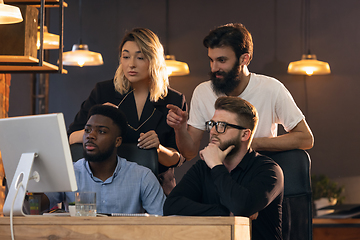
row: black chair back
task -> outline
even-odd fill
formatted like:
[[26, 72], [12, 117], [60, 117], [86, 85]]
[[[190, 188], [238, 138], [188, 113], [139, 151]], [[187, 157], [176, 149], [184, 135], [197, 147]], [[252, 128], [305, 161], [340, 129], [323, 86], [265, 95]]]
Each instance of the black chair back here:
[[136, 144], [124, 143], [118, 148], [118, 155], [128, 160], [129, 161], [138, 163], [140, 165], [147, 167], [152, 170], [156, 177], [158, 174], [158, 156], [157, 151], [155, 148], [149, 149], [142, 149], [138, 148]]
[[312, 240], [312, 202], [311, 179], [311, 162], [310, 157], [306, 151], [298, 149], [294, 150], [279, 152], [263, 152], [261, 153], [270, 157], [279, 164], [283, 171], [284, 175], [284, 190], [283, 213], [283, 239], [286, 240], [290, 239], [293, 240]]
[[[138, 163], [140, 165], [147, 167], [152, 170], [156, 177], [158, 174], [158, 155], [156, 149], [142, 149], [138, 148], [136, 144], [124, 143], [118, 148], [118, 155], [128, 160], [129, 161]], [[73, 162], [75, 162], [80, 159], [83, 158], [83, 147], [81, 143], [70, 144], [70, 148], [72, 156]]]

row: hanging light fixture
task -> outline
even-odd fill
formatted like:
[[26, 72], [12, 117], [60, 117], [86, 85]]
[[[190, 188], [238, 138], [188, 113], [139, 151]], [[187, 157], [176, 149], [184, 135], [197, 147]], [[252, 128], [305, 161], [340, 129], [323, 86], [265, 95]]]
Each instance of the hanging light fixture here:
[[175, 56], [173, 55], [166, 55], [165, 59], [168, 75], [169, 76], [181, 76], [189, 74], [189, 68], [187, 64], [187, 63], [175, 60]]
[[83, 44], [82, 41], [82, 23], [81, 0], [79, 0], [79, 8], [80, 30], [80, 35], [79, 44], [74, 44], [72, 48], [72, 51], [66, 52], [63, 53], [63, 65], [74, 66], [81, 66], [79, 67], [88, 66], [93, 66], [102, 65], [103, 63], [102, 55], [100, 53], [94, 52], [89, 51], [89, 48], [87, 44]]
[[288, 66], [288, 73], [291, 74], [309, 75], [307, 76], [316, 75], [323, 75], [331, 73], [329, 63], [317, 60], [316, 55], [310, 53], [309, 32], [310, 4], [309, 0], [304, 0], [303, 3], [303, 9], [302, 9], [305, 14], [302, 14], [304, 26], [304, 46], [308, 49], [308, 53], [302, 55], [302, 59], [299, 61], [291, 62]]
[[316, 55], [312, 54], [303, 54], [301, 60], [299, 61], [291, 62], [288, 67], [288, 73], [293, 74], [298, 74], [311, 76], [312, 75], [321, 75], [330, 74], [330, 67], [328, 63], [326, 62], [320, 61], [316, 59]]
[[[44, 26], [43, 47], [45, 49], [59, 49], [59, 35], [53, 34], [48, 32], [48, 30], [47, 26]], [[40, 27], [38, 27], [37, 38], [37, 49], [40, 49]]]
[[23, 21], [22, 15], [20, 10], [18, 7], [5, 4], [3, 0], [0, 0], [0, 24], [9, 24], [18, 23]]
[[179, 61], [176, 61], [175, 56], [173, 55], [169, 55], [168, 46], [169, 46], [168, 42], [169, 28], [169, 2], [170, 1], [166, 0], [166, 45], [165, 52], [167, 55], [165, 56], [165, 60], [168, 74], [169, 78], [171, 76], [179, 76], [188, 75], [190, 72], [187, 63]]

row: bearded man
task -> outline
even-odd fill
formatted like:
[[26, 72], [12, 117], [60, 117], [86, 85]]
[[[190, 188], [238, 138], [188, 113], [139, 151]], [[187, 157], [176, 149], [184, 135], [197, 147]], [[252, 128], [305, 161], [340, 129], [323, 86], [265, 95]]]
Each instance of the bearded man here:
[[[96, 192], [97, 212], [106, 214], [117, 213], [142, 213], [146, 210], [148, 214], [162, 215], [165, 196], [159, 182], [150, 169], [139, 165], [117, 156], [117, 149], [121, 144], [127, 122], [124, 114], [118, 109], [112, 106], [102, 105], [95, 105], [90, 110], [83, 137], [84, 158], [77, 161], [74, 165], [76, 179], [79, 192]], [[48, 198], [46, 202], [48, 206], [52, 207], [61, 202], [69, 203], [75, 201], [75, 196], [74, 192], [65, 192], [63, 193], [45, 193]]]
[[[252, 36], [242, 24], [232, 23], [215, 28], [205, 37], [203, 44], [207, 49], [211, 67], [210, 80], [199, 84], [195, 89], [191, 100], [189, 118], [186, 112], [173, 105], [168, 105], [169, 111], [167, 118], [168, 125], [174, 128], [177, 145], [181, 154], [189, 161], [197, 155], [205, 128], [204, 122], [210, 120], [215, 111], [214, 104], [218, 96], [233, 96], [242, 98], [254, 105], [259, 114], [259, 122], [251, 148], [258, 151], [282, 151], [296, 149], [310, 149], [313, 145], [313, 136], [304, 116], [289, 92], [282, 83], [273, 78], [249, 72], [248, 66], [253, 56], [253, 45]], [[288, 133], [278, 136], [278, 123], [283, 126]]]
[[197, 161], [183, 177], [167, 198], [164, 205], [164, 215], [213, 216], [243, 216], [252, 218], [252, 239], [256, 240], [263, 239], [282, 239], [282, 230], [281, 225], [282, 221], [283, 173], [280, 167], [273, 160], [254, 151], [250, 147], [258, 120], [257, 111], [250, 103], [238, 97], [219, 97], [215, 103], [215, 113], [211, 120], [205, 123], [206, 128], [210, 133], [210, 142], [200, 153], [201, 160]]

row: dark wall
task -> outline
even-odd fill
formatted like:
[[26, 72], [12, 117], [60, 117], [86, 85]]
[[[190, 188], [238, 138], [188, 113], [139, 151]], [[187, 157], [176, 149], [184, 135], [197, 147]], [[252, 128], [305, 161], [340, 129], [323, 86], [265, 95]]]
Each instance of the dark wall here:
[[[315, 147], [309, 151], [312, 159], [313, 173], [325, 173], [332, 177], [354, 176], [359, 174], [360, 164], [355, 150], [360, 144], [358, 117], [359, 89], [360, 88], [358, 60], [360, 36], [359, 16], [360, 1], [311, 0], [311, 25], [310, 46], [312, 51], [319, 59], [329, 62], [332, 71], [331, 75], [310, 77], [287, 75], [286, 70], [289, 62], [299, 60], [304, 52], [301, 32], [301, 0], [288, 1], [284, 0], [263, 1], [259, 0], [247, 1], [200, 1], [186, 0], [178, 1], [172, 0], [170, 4], [170, 14], [169, 51], [179, 60], [189, 63], [191, 74], [183, 77], [173, 77], [170, 81], [171, 86], [185, 94], [188, 102], [190, 102], [193, 89], [199, 83], [208, 79], [209, 66], [207, 51], [202, 45], [202, 40], [207, 33], [216, 26], [231, 22], [242, 22], [254, 36], [254, 58], [249, 67], [250, 71], [273, 76], [285, 84], [304, 113], [315, 137]], [[50, 79], [49, 112], [64, 112], [67, 126], [71, 123], [81, 104], [87, 97], [97, 81], [112, 79], [118, 64], [118, 46], [126, 30], [130, 30], [134, 27], [146, 27], [158, 34], [165, 45], [165, 0], [146, 1], [142, 0], [125, 1], [113, 0], [102, 1], [86, 0], [83, 4], [83, 19], [82, 38], [92, 51], [100, 52], [104, 59], [104, 65], [93, 67], [66, 67], [69, 73], [65, 75], [51, 74]], [[30, 76], [25, 74], [13, 74], [10, 98], [10, 116], [30, 114]], [[65, 11], [64, 51], [69, 51], [74, 43], [79, 41], [78, 1], [67, 0], [68, 6]], [[50, 32], [57, 33], [57, 10], [51, 10], [51, 21]], [[192, 163], [187, 163], [176, 171], [180, 177]], [[58, 53], [51, 51], [52, 61], [56, 62]]]

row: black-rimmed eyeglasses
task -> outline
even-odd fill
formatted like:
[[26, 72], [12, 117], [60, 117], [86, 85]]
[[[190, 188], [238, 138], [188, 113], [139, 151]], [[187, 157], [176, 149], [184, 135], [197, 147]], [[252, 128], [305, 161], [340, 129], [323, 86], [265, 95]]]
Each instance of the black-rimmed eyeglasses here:
[[247, 129], [247, 128], [240, 126], [220, 121], [216, 122], [212, 120], [205, 122], [206, 130], [209, 132], [215, 126], [216, 131], [219, 133], [224, 133], [228, 125], [229, 126], [240, 130]]

